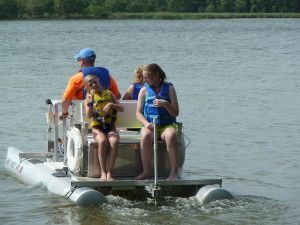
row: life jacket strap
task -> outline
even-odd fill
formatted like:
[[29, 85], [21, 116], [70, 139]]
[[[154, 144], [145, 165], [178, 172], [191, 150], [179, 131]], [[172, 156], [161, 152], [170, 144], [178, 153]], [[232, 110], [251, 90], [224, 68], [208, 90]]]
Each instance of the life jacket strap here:
[[100, 112], [102, 109], [99, 110], [96, 110], [98, 111], [94, 113], [93, 118], [92, 120], [95, 121], [102, 123], [109, 123], [105, 121], [107, 120], [105, 119], [111, 119], [111, 122], [108, 124], [112, 124], [115, 123], [115, 122], [117, 118], [117, 111], [115, 110], [113, 110], [113, 113], [109, 115], [101, 116], [97, 113]]
[[111, 102], [111, 100], [109, 99], [105, 99], [107, 100], [99, 100], [94, 103], [94, 104], [107, 102]]

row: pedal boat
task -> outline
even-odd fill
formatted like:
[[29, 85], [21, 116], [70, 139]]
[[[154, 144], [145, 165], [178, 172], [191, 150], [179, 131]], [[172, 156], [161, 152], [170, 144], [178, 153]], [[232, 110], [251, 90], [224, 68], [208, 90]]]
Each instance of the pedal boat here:
[[45, 151], [33, 153], [25, 153], [13, 147], [9, 147], [4, 166], [7, 171], [21, 181], [30, 185], [40, 185], [46, 187], [49, 192], [65, 197], [78, 205], [87, 206], [91, 205], [98, 206], [108, 202], [106, 195], [116, 195], [133, 200], [142, 200], [153, 199], [156, 204], [163, 198], [168, 196], [189, 198], [195, 196], [200, 204], [207, 204], [216, 200], [231, 199], [232, 195], [222, 187], [222, 179], [194, 179], [184, 178], [183, 169], [186, 149], [191, 141], [184, 135], [182, 123], [176, 123], [180, 152], [179, 169], [181, 177], [177, 180], [166, 180], [169, 174], [170, 167], [165, 142], [155, 140], [154, 147], [153, 173], [151, 178], [146, 180], [134, 180], [134, 178], [142, 172], [142, 164], [140, 154], [140, 139], [139, 130], [141, 125], [136, 119], [135, 114], [137, 101], [122, 100], [121, 103], [124, 107], [124, 112], [118, 114], [117, 128], [120, 135], [118, 154], [113, 173], [115, 181], [99, 181], [100, 174], [99, 163], [97, 159], [97, 143], [92, 139], [91, 129], [83, 107], [83, 101], [73, 101], [70, 116], [62, 121], [58, 119], [61, 103], [60, 101], [47, 99], [48, 109], [46, 114], [47, 122], [47, 139]]

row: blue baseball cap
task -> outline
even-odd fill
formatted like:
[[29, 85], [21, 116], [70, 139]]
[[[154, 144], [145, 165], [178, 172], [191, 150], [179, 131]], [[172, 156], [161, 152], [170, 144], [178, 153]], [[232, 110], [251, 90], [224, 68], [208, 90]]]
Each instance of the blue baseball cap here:
[[96, 58], [96, 54], [95, 51], [89, 48], [87, 48], [82, 50], [78, 53], [78, 54], [74, 56], [74, 59], [80, 59], [78, 58], [87, 59], [94, 59]]

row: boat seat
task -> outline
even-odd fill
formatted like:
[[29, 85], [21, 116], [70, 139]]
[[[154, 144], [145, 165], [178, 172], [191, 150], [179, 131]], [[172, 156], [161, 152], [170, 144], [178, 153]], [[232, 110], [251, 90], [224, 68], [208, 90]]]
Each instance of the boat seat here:
[[[139, 130], [141, 128], [141, 124], [139, 122], [136, 118], [136, 114], [137, 100], [120, 100], [120, 102], [124, 108], [124, 112], [118, 112], [118, 119], [116, 125], [118, 131], [120, 135], [120, 143], [139, 143], [140, 139]], [[84, 104], [84, 100], [75, 100], [72, 105], [72, 110], [73, 122], [76, 126], [76, 124], [80, 124], [84, 127], [82, 131], [83, 133], [83, 137], [86, 137], [86, 140], [89, 144], [94, 142], [91, 133], [91, 129], [90, 125], [91, 119], [87, 118], [85, 113]]]
[[[142, 172], [142, 164], [140, 150], [140, 135], [139, 131], [142, 126], [136, 118], [136, 113], [137, 101], [131, 100], [121, 100], [120, 102], [124, 108], [124, 112], [118, 112], [118, 121], [116, 126], [120, 136], [118, 156], [115, 164], [114, 171], [114, 176], [136, 176]], [[71, 118], [73, 118], [73, 124], [80, 124], [83, 139], [84, 153], [84, 162], [83, 171], [86, 171], [88, 177], [99, 177], [99, 169], [97, 166], [97, 160], [95, 157], [95, 153], [98, 148], [97, 142], [93, 139], [90, 124], [90, 119], [86, 118], [83, 101], [75, 101], [73, 105], [73, 109]], [[159, 165], [159, 174], [162, 176], [166, 176], [169, 174], [170, 166], [165, 142], [158, 140], [157, 144], [160, 151], [158, 151]], [[182, 126], [182, 123], [176, 123], [178, 131], [178, 142], [180, 145], [181, 138], [180, 138]]]
[[[136, 113], [137, 101], [135, 100], [120, 100], [120, 102], [124, 108], [124, 112], [118, 112], [118, 119], [116, 123], [117, 128], [140, 128], [141, 126], [140, 122], [136, 119]], [[72, 105], [72, 109], [73, 121], [74, 124], [79, 124], [90, 123], [91, 119], [87, 118], [85, 113], [84, 104], [84, 100], [75, 100]]]
[[[136, 100], [120, 100], [120, 102], [124, 108], [124, 112], [118, 112], [118, 119], [116, 123], [116, 126], [120, 136], [120, 144], [124, 143], [136, 144], [140, 143], [140, 135], [139, 131], [142, 125], [136, 118], [136, 114], [137, 102]], [[72, 106], [73, 124], [80, 124], [84, 127], [82, 131], [84, 142], [88, 145], [95, 142], [93, 138], [92, 139], [91, 129], [90, 125], [91, 119], [87, 118], [85, 113], [84, 104], [84, 100], [77, 100], [73, 102]], [[174, 123], [177, 127], [178, 142], [180, 142], [182, 127], [182, 123]], [[158, 141], [158, 143], [162, 143], [162, 141]]]

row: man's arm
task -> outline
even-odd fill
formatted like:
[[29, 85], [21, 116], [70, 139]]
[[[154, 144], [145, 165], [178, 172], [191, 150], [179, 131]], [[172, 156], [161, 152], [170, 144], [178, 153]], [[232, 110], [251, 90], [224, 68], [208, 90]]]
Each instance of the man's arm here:
[[118, 100], [120, 100], [122, 96], [120, 92], [116, 83], [116, 82], [112, 76], [110, 76], [110, 91], [116, 96]]
[[68, 99], [63, 98], [62, 101], [61, 105], [62, 111], [59, 116], [60, 121], [61, 120], [66, 116], [68, 116], [69, 113], [68, 112], [69, 107], [71, 103]]

